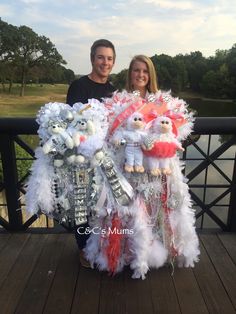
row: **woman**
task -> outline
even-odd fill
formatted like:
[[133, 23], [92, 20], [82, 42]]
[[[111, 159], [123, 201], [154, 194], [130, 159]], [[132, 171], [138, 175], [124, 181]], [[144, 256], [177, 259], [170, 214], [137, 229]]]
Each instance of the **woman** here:
[[128, 70], [127, 79], [126, 89], [128, 92], [139, 91], [142, 98], [147, 98], [147, 96], [151, 93], [155, 93], [158, 91], [158, 87], [156, 73], [154, 66], [150, 58], [144, 55], [137, 55], [131, 60], [130, 65]]

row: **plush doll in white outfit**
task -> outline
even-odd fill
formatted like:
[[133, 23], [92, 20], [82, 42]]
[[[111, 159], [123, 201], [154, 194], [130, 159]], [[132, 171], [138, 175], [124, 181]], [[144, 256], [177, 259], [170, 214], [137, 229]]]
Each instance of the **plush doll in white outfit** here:
[[145, 123], [143, 115], [139, 112], [135, 112], [127, 119], [126, 128], [124, 129], [118, 130], [114, 136], [114, 143], [117, 145], [125, 144], [125, 165], [124, 170], [127, 172], [135, 172], [142, 173], [144, 172], [143, 161], [143, 153], [141, 147], [143, 143], [146, 133], [144, 130]]

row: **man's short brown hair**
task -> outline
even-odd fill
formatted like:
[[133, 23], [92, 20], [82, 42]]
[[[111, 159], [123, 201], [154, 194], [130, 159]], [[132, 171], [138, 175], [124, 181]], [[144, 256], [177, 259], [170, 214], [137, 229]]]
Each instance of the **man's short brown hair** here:
[[100, 40], [96, 40], [91, 47], [90, 54], [90, 58], [91, 62], [93, 62], [95, 57], [96, 51], [97, 48], [100, 47], [104, 47], [111, 48], [113, 50], [113, 54], [114, 60], [115, 62], [116, 55], [115, 48], [113, 44], [109, 40], [103, 39], [98, 39]]

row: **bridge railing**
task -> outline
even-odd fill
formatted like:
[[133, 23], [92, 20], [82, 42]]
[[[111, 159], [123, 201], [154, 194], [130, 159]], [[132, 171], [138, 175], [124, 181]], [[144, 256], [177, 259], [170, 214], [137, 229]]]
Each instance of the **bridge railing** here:
[[[181, 157], [186, 162], [185, 172], [188, 182], [193, 203], [196, 210], [197, 227], [202, 229], [207, 227], [219, 228], [225, 231], [236, 231], [236, 158], [235, 154], [236, 136], [236, 117], [200, 117], [195, 120], [194, 132], [185, 142], [185, 151]], [[19, 172], [20, 164], [27, 161], [31, 163], [34, 158], [34, 145], [29, 145], [25, 138], [28, 136], [36, 135], [38, 126], [36, 122], [33, 118], [0, 118], [0, 150], [1, 154], [0, 175], [0, 196], [0, 226], [8, 230], [15, 231], [23, 231], [32, 226], [38, 218], [36, 214], [25, 219], [25, 212], [23, 196], [25, 192], [24, 188], [29, 172], [27, 166], [26, 173]], [[21, 150], [25, 151], [28, 157], [20, 157], [16, 147], [20, 147]], [[44, 227], [48, 228], [51, 224], [47, 218]], [[1, 214], [5, 210], [5, 216]]]

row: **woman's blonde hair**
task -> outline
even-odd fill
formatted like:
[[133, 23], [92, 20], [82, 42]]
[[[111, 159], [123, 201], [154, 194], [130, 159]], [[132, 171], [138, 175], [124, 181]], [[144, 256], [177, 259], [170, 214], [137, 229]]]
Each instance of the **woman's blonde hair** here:
[[144, 62], [147, 66], [149, 74], [149, 83], [148, 81], [147, 88], [148, 92], [152, 93], [156, 93], [158, 91], [158, 87], [156, 71], [151, 59], [148, 57], [144, 55], [137, 55], [135, 56], [134, 56], [130, 63], [127, 75], [126, 89], [129, 93], [130, 92], [134, 91], [131, 80], [131, 74], [133, 66], [136, 61]]

